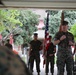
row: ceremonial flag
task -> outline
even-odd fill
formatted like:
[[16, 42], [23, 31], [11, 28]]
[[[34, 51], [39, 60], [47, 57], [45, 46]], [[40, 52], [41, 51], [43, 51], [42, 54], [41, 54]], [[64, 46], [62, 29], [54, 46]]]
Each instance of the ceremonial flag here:
[[43, 57], [44, 55], [43, 65], [43, 67], [44, 69], [45, 59], [46, 61], [45, 56], [46, 58], [45, 54], [48, 49], [49, 43], [49, 13], [47, 13], [47, 16], [45, 29], [45, 34], [44, 47], [44, 52]]
[[45, 29], [45, 50], [47, 50], [49, 45], [49, 13], [47, 13], [47, 16]]

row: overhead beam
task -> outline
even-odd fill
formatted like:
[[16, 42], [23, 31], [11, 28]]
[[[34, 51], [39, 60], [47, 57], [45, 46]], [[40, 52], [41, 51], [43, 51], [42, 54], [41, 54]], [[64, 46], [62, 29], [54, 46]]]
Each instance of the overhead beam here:
[[[76, 10], [76, 1], [50, 1], [52, 2], [46, 1], [42, 2], [42, 1], [37, 2], [35, 1], [21, 1], [23, 2], [19, 1], [4, 1], [2, 2], [6, 5], [4, 6], [0, 6], [0, 8], [36, 8], [47, 9], [69, 9]], [[6, 6], [7, 7], [5, 7], [5, 6]]]

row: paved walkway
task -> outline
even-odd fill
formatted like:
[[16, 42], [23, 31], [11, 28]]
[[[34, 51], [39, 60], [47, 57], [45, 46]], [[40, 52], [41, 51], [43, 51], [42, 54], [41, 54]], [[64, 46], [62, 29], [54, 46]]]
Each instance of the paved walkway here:
[[[41, 70], [40, 75], [45, 75], [45, 65], [43, 69], [43, 59], [41, 54], [41, 59], [40, 68]], [[34, 70], [33, 75], [37, 75], [36, 68], [35, 62], [34, 64]], [[57, 75], [57, 68], [55, 64], [54, 71], [54, 75]], [[51, 75], [49, 71], [48, 75]], [[67, 73], [63, 74], [66, 75], [66, 74]]]

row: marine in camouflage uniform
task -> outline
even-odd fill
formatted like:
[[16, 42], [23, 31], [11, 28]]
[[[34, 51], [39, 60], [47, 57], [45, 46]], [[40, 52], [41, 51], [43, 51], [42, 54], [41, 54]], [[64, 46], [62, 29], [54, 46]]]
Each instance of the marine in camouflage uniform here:
[[18, 55], [16, 54], [11, 50], [5, 46], [0, 46], [0, 75], [32, 75], [28, 69], [26, 65], [22, 59], [21, 60], [20, 56], [16, 56]]
[[74, 39], [73, 35], [69, 32], [67, 31], [68, 25], [67, 27], [68, 23], [67, 21], [63, 21], [62, 27], [63, 29], [62, 28], [63, 31], [62, 32], [58, 32], [55, 36], [55, 42], [54, 40], [55, 45], [58, 44], [58, 48], [57, 57], [57, 65], [58, 71], [58, 75], [64, 75], [64, 69], [66, 63], [66, 65], [67, 75], [72, 75], [73, 65], [73, 56], [72, 52], [71, 45], [74, 45]]

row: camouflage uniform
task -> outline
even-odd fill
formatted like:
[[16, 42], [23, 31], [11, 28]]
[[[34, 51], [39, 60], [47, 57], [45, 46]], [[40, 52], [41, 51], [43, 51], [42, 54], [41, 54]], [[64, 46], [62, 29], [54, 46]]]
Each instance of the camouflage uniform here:
[[22, 59], [20, 58], [21, 57], [16, 54], [13, 54], [15, 53], [11, 50], [4, 46], [0, 46], [0, 75], [32, 75], [28, 69], [26, 65]]
[[60, 42], [58, 45], [57, 59], [57, 65], [58, 71], [58, 75], [64, 75], [64, 68], [66, 63], [66, 65], [67, 75], [72, 75], [73, 63], [73, 57], [71, 47], [71, 45], [69, 45], [69, 41], [70, 41], [74, 42], [74, 38], [72, 34], [69, 32], [58, 32], [55, 36], [55, 40], [59, 40], [62, 35], [65, 35], [66, 37], [67, 38], [61, 41]]

